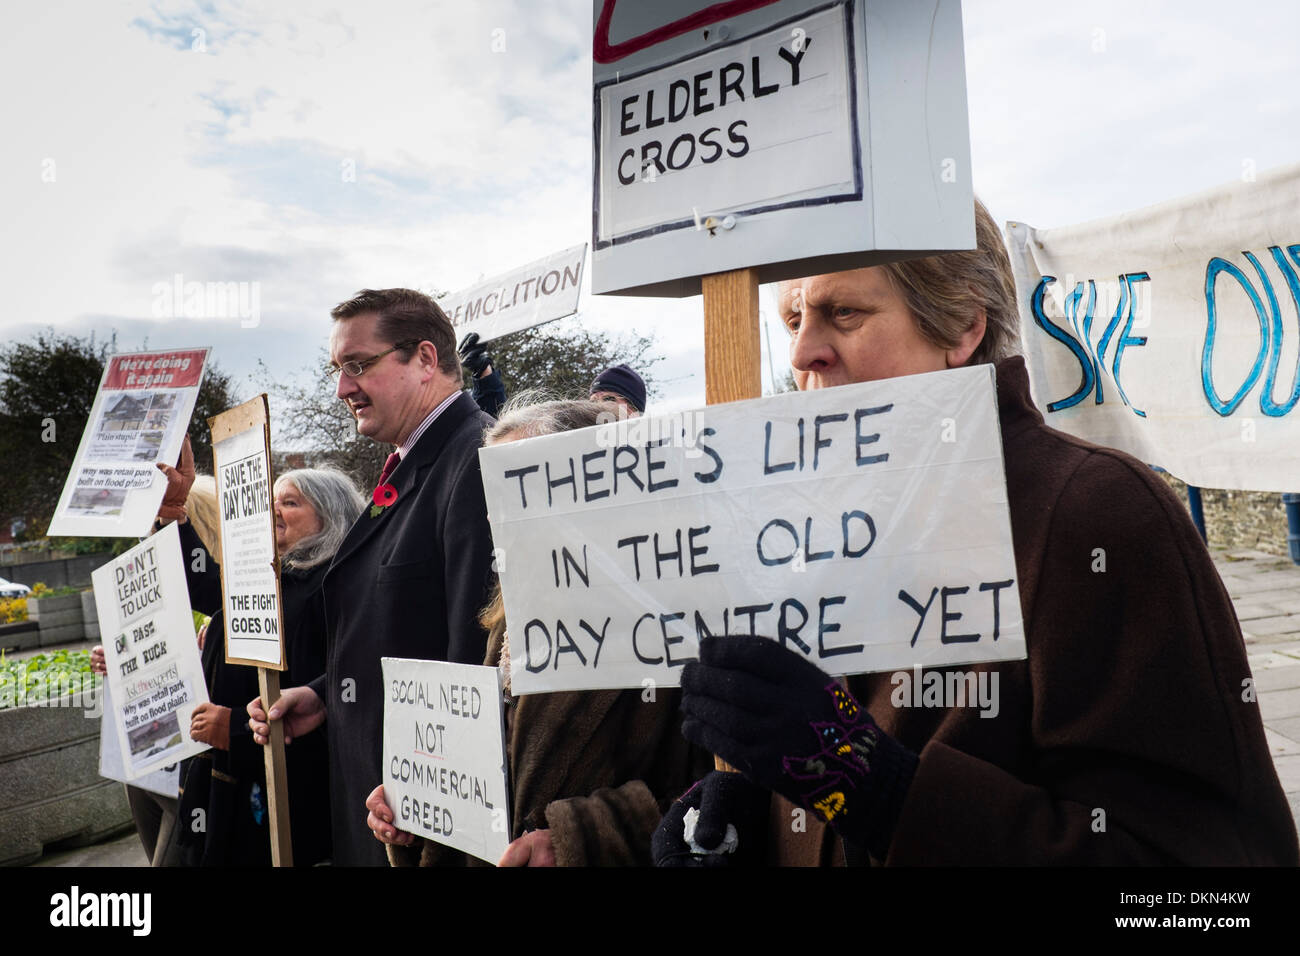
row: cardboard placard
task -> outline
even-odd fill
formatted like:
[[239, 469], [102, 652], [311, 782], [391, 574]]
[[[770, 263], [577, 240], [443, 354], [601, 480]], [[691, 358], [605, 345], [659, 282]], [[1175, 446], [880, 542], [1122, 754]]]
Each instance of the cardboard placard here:
[[472, 332], [478, 332], [480, 342], [485, 343], [503, 336], [547, 323], [577, 313], [586, 245], [582, 244], [482, 281], [443, 299], [439, 304], [455, 328], [458, 338]]
[[975, 246], [961, 15], [959, 0], [744, 0], [722, 4], [705, 0], [661, 0], [655, 3], [593, 0], [593, 294], [699, 295], [703, 276], [754, 267], [762, 283]]
[[178, 530], [174, 522], [92, 573], [97, 612], [103, 636], [108, 685], [114, 707], [105, 716], [118, 736], [117, 749], [124, 758], [124, 776], [131, 781], [209, 748], [189, 737], [190, 719], [194, 708], [208, 699], [187, 590]]
[[285, 670], [278, 559], [276, 547], [269, 440], [269, 411], [265, 394], [210, 419], [216, 474], [222, 555], [221, 572], [227, 662]]
[[396, 827], [496, 864], [509, 844], [509, 794], [505, 748], [501, 674], [498, 668], [437, 661], [420, 661], [385, 657], [381, 659], [385, 692], [383, 755], [385, 797], [394, 814]]
[[480, 458], [511, 639], [511, 686], [514, 693], [675, 684], [705, 634], [756, 634], [777, 639], [835, 675], [1024, 658], [1025, 648], [991, 365], [711, 406], [697, 411], [625, 421], [481, 449]]

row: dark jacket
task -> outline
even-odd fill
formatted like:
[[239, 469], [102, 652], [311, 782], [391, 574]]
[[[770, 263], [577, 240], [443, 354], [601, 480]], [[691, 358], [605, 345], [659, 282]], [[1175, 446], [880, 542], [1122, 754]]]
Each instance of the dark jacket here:
[[[211, 702], [231, 708], [229, 751], [211, 750], [192, 759], [183, 769], [181, 802], [182, 844], [191, 848], [191, 862], [202, 865], [270, 866], [271, 858], [263, 747], [254, 743], [246, 718], [246, 704], [260, 694], [256, 667], [225, 663], [224, 615], [219, 609], [212, 617], [201, 657]], [[290, 823], [294, 865], [307, 867], [330, 857], [329, 776], [327, 742], [322, 734], [309, 734], [286, 747]], [[325, 671], [325, 626], [322, 587], [327, 565], [301, 571], [286, 569], [280, 574], [287, 669], [281, 676], [282, 688], [304, 685]], [[194, 809], [204, 810], [204, 827], [196, 830]]]
[[[1234, 609], [1213, 564], [1179, 500], [1150, 468], [1128, 455], [1048, 429], [1031, 402], [1024, 360], [1016, 357], [998, 364], [998, 399], [1012, 528], [1028, 660], [967, 668], [999, 674], [999, 713], [983, 718], [978, 707], [928, 708], [894, 706], [891, 674], [851, 677], [849, 686], [883, 729], [919, 753], [920, 761], [885, 862], [894, 864], [1296, 864], [1300, 858], [1294, 824], [1271, 760]], [[777, 796], [770, 819], [775, 863], [812, 865], [843, 860], [833, 833], [808, 817], [806, 832], [795, 832], [796, 808]]]
[[345, 538], [326, 576], [324, 587], [328, 634], [326, 674], [312, 685], [326, 706], [330, 762], [335, 864], [385, 866], [385, 852], [366, 826], [365, 798], [381, 782], [383, 693], [380, 659], [385, 656], [479, 664], [484, 659], [486, 636], [477, 619], [492, 586], [492, 545], [478, 458], [484, 430], [494, 421], [480, 411], [468, 394], [462, 393], [436, 419], [388, 479], [397, 491], [396, 501], [374, 516], [368, 505]]
[[192, 610], [210, 616], [222, 606], [220, 567], [214, 557], [208, 553], [192, 523], [188, 521], [178, 524], [182, 559], [185, 566], [187, 590]]
[[473, 378], [471, 385], [471, 395], [482, 411], [491, 416], [496, 417], [505, 403], [506, 399], [506, 393], [503, 381], [495, 368], [486, 376]]

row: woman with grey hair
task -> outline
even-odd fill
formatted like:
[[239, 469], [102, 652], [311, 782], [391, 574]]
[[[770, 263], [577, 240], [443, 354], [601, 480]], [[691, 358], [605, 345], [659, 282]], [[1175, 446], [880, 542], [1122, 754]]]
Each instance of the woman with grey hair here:
[[[348, 476], [336, 470], [323, 468], [288, 471], [275, 482], [277, 540], [283, 569], [309, 570], [329, 563], [364, 505], [364, 499]], [[314, 517], [314, 530], [294, 538], [293, 543], [286, 546], [281, 537], [288, 532], [289, 522], [299, 515], [304, 504]]]
[[[210, 744], [214, 749], [193, 760], [182, 777], [181, 818], [191, 821], [195, 809], [204, 808], [207, 828], [198, 834], [188, 827], [183, 838], [194, 865], [269, 865], [271, 861], [263, 749], [254, 742], [245, 721], [231, 721], [230, 715], [260, 693], [254, 667], [225, 663], [224, 619], [220, 610], [213, 616], [203, 643], [203, 662], [211, 702], [194, 709], [190, 737]], [[286, 670], [282, 676], [282, 687], [302, 686], [325, 672], [325, 621], [321, 587], [329, 564], [347, 532], [364, 507], [364, 500], [348, 476], [330, 469], [298, 469], [279, 476], [274, 487], [275, 534], [281, 567], [281, 598]], [[307, 735], [287, 750], [291, 831], [294, 865], [312, 865], [330, 856], [330, 814], [326, 741], [322, 735]]]

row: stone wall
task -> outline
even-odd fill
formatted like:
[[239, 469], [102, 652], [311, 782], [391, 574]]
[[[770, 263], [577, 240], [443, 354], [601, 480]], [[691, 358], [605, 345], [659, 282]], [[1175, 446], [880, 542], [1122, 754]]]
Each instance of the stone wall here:
[[[1283, 557], [1289, 557], [1287, 519], [1280, 493], [1270, 493], [1203, 488], [1201, 493], [1208, 544], [1213, 548], [1251, 549]], [[1186, 484], [1162, 471], [1161, 475], [1187, 506]]]
[[5, 564], [0, 570], [0, 577], [29, 586], [41, 581], [52, 589], [68, 586], [87, 588], [91, 586], [91, 572], [113, 559], [111, 552], [101, 554], [77, 556], [46, 561]]
[[99, 740], [100, 726], [93, 694], [83, 698], [65, 697], [48, 706], [12, 708], [0, 711], [0, 866], [24, 865], [38, 859], [47, 845], [75, 846], [92, 844], [110, 834], [131, 828], [132, 820], [122, 785], [99, 776]]

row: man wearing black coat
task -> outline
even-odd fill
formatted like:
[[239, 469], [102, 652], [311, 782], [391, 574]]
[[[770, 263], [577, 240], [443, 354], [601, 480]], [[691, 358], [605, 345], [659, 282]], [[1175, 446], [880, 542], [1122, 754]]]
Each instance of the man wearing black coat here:
[[[389, 457], [373, 497], [341, 545], [323, 583], [328, 626], [326, 675], [306, 687], [287, 689], [269, 716], [285, 719], [286, 741], [327, 724], [330, 754], [334, 863], [341, 865], [388, 865], [384, 850], [366, 826], [365, 798], [381, 782], [383, 695], [380, 658], [385, 656], [479, 664], [484, 659], [486, 636], [476, 617], [487, 601], [492, 580], [492, 546], [478, 459], [484, 428], [492, 422], [461, 389], [461, 369], [452, 326], [433, 299], [408, 289], [366, 290], [332, 310], [331, 359], [339, 381], [337, 393], [355, 414], [359, 434], [398, 447]], [[260, 699], [249, 704], [250, 726], [259, 743], [265, 743], [268, 727]]]

